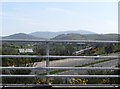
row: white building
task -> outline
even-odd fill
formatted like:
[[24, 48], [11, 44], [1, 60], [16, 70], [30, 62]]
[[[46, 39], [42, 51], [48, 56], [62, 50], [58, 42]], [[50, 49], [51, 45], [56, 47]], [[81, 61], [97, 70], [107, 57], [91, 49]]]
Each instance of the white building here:
[[19, 53], [33, 53], [33, 49], [18, 49]]

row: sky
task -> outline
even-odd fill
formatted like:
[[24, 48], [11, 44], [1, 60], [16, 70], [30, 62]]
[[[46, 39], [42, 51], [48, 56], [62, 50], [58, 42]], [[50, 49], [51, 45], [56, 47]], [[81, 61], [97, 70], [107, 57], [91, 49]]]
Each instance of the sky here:
[[38, 31], [52, 31], [59, 32], [57, 31], [79, 30], [86, 30], [101, 34], [112, 33], [118, 33], [118, 2], [2, 2], [0, 5], [3, 8], [1, 9], [0, 10], [0, 25], [1, 23], [0, 28], [2, 31], [0, 34], [1, 36], [5, 36], [10, 35], [16, 33], [30, 33]]

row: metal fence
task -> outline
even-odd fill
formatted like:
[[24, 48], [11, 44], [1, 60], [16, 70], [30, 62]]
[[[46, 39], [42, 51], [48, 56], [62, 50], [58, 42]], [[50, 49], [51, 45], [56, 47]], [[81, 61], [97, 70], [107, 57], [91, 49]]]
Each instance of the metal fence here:
[[[12, 69], [17, 70], [15, 69], [34, 70], [32, 69], [41, 70], [46, 70], [47, 72], [47, 74], [45, 75], [10, 75], [6, 74], [8, 75], [2, 74], [0, 76], [2, 78], [17, 78], [15, 77], [23, 78], [21, 77], [26, 78], [31, 78], [35, 77], [42, 78], [120, 78], [120, 76], [118, 75], [51, 75], [49, 74], [50, 70], [119, 70], [119, 68], [117, 67], [50, 67], [50, 58], [59, 58], [57, 59], [62, 58], [100, 58], [98, 59], [107, 58], [114, 58], [119, 59], [119, 56], [63, 56], [49, 55], [50, 53], [50, 43], [89, 43], [87, 44], [91, 43], [95, 44], [96, 43], [101, 43], [101, 44], [103, 43], [108, 44], [115, 43], [119, 44], [120, 42], [118, 41], [108, 41], [92, 40], [31, 40], [15, 39], [5, 39], [0, 41], [5, 42], [41, 42], [46, 44], [46, 55], [42, 56], [34, 55], [0, 55], [1, 60], [3, 58], [45, 58], [46, 60], [46, 67], [2, 67], [1, 65], [0, 69], [3, 70], [8, 70]], [[4, 87], [9, 86], [19, 86], [23, 87], [32, 86], [44, 86], [51, 85], [53, 87], [72, 86], [71, 87], [75, 86], [76, 87], [93, 87], [91, 86], [96, 87], [119, 87], [119, 84], [49, 84], [49, 82], [48, 80], [48, 84], [2, 84], [0, 85], [1, 87], [4, 86]]]

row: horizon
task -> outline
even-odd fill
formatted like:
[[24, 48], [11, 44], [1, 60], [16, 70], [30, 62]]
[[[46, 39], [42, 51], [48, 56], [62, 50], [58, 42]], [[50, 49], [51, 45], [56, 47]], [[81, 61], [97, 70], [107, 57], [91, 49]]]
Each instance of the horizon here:
[[25, 33], [27, 34], [35, 32], [51, 32], [70, 31], [77, 31], [80, 29], [100, 34], [106, 34], [113, 33], [118, 34], [118, 3], [116, 2], [71, 2], [73, 3], [69, 2], [5, 2], [1, 4], [0, 5], [1, 7], [2, 5], [2, 11], [0, 11], [0, 16], [2, 16], [2, 18], [0, 18], [2, 21], [2, 32], [0, 35], [3, 36], [7, 36], [16, 33]]
[[[4, 36], [3, 35], [1, 36], [0, 37], [6, 37], [7, 36], [15, 35], [15, 34], [27, 34], [27, 35], [31, 35], [32, 36], [31, 33], [16, 32], [16, 33], [13, 33], [8, 35], [4, 35]], [[93, 32], [94, 34], [92, 34], [93, 35], [97, 34], [97, 35], [105, 35], [105, 34], [119, 34], [119, 33], [105, 33], [105, 34], [102, 33], [95, 33]], [[54, 32], [54, 31], [36, 31], [36, 32]], [[56, 32], [66, 32], [66, 31], [56, 31]], [[75, 30], [75, 31], [81, 31], [81, 30]], [[81, 34], [81, 35], [86, 35], [86, 34]], [[88, 35], [91, 35], [91, 34], [88, 34]], [[84, 30], [82, 30], [83, 32]], [[87, 31], [86, 29], [85, 31]], [[33, 31], [32, 33], [34, 33]], [[67, 33], [68, 35], [69, 33]], [[78, 34], [80, 34], [79, 32]], [[36, 37], [35, 35], [34, 37]], [[72, 31], [72, 30], [69, 30]], [[73, 33], [71, 32], [71, 33]], [[77, 33], [76, 33], [77, 34]]]

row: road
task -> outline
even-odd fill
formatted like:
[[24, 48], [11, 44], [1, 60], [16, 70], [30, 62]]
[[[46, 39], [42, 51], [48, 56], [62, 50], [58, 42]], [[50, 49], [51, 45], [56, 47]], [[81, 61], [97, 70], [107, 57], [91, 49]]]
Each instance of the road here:
[[[71, 67], [84, 65], [84, 64], [96, 62], [102, 60], [106, 60], [104, 59], [97, 59], [99, 60], [91, 59], [86, 59], [74, 58], [70, 58], [68, 59], [64, 59], [52, 61], [50, 61], [50, 67]], [[110, 62], [102, 63], [94, 65], [95, 66], [106, 66], [104, 67], [116, 65], [118, 62], [118, 60], [111, 60]], [[34, 63], [33, 67], [45, 67], [46, 65], [46, 61], [42, 61], [44, 62], [38, 62]], [[31, 74], [35, 74], [33, 73], [38, 74], [44, 73], [47, 71], [45, 70], [34, 70], [36, 69], [32, 70]], [[71, 71], [68, 72], [68, 71], [61, 73], [58, 74], [67, 74], [76, 73], [76, 72], [71, 70]], [[115, 54], [110, 54], [113, 55], [117, 55]]]
[[[104, 62], [97, 64], [91, 65], [94, 67], [114, 67], [118, 65], [118, 63], [119, 59], [115, 59], [113, 60], [109, 60], [111, 61]], [[60, 75], [68, 75], [81, 74], [86, 74], [88, 70], [70, 70], [68, 71], [64, 71], [66, 72], [57, 73]], [[89, 67], [88, 65], [87, 67]]]
[[[52, 61], [50, 61], [50, 67], [70, 67], [79, 66], [84, 64], [91, 63], [99, 60], [91, 59], [86, 59], [74, 58], [70, 58], [68, 59], [64, 59]], [[42, 61], [44, 62], [38, 62], [34, 63], [33, 67], [45, 67], [46, 65], [46, 61]], [[43, 73], [46, 71], [44, 70], [33, 70], [32, 73], [37, 73], [38, 74]]]

